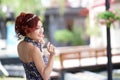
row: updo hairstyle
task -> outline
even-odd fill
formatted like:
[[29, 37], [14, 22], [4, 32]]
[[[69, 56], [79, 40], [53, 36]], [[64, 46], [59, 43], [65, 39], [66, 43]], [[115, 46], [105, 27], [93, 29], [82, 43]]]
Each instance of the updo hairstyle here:
[[31, 13], [23, 13], [23, 12], [16, 18], [15, 23], [15, 31], [19, 39], [21, 38], [20, 35], [25, 36], [26, 36], [26, 34], [33, 32], [36, 28], [39, 20], [41, 19], [37, 18], [39, 17]]

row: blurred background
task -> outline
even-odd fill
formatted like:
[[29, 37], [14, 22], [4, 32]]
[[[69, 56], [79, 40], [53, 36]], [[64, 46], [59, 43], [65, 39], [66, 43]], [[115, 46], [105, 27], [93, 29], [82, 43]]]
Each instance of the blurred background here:
[[[54, 67], [58, 69], [60, 66], [61, 61], [59, 60], [61, 59], [60, 54], [69, 51], [73, 50], [73, 52], [77, 49], [79, 49], [84, 48], [86, 52], [86, 47], [90, 49], [96, 48], [100, 49], [102, 48], [106, 48], [107, 43], [106, 36], [107, 38], [106, 31], [106, 25], [103, 25], [98, 22], [97, 21], [97, 15], [101, 12], [105, 11], [106, 6], [105, 5], [106, 0], [0, 0], [0, 51], [1, 71], [1, 76], [2, 74], [1, 80], [5, 79], [6, 80], [5, 76], [11, 77], [22, 77], [22, 79], [20, 80], [24, 80], [25, 76], [23, 69], [18, 58], [17, 49], [17, 45], [19, 42], [16, 36], [16, 34], [14, 28], [15, 18], [22, 12], [28, 12], [33, 13], [40, 17], [43, 23], [44, 29], [45, 39], [46, 43], [49, 41], [56, 46], [57, 50], [56, 58]], [[115, 49], [114, 52], [119, 54], [120, 52], [120, 41], [119, 43], [120, 37], [120, 21], [118, 20], [111, 25], [111, 47]], [[116, 10], [120, 11], [120, 0], [108, 0], [110, 3], [110, 10], [114, 12]], [[92, 79], [73, 79], [71, 78], [69, 79], [68, 76], [74, 75], [70, 73], [65, 75], [66, 78], [63, 79], [67, 80], [94, 80]], [[114, 58], [113, 62], [120, 63], [119, 59], [120, 55], [118, 55]], [[120, 79], [120, 71], [116, 70], [115, 73], [117, 76], [118, 80]], [[98, 77], [98, 73], [84, 72], [84, 74], [91, 74]], [[104, 64], [108, 63], [105, 55], [105, 59], [101, 59], [100, 57], [99, 62], [103, 60]], [[106, 73], [106, 68], [101, 72], [104, 76]], [[86, 63], [91, 63], [96, 60], [94, 60], [90, 62], [86, 62], [83, 59], [83, 66], [85, 62]], [[56, 71], [57, 75], [60, 74], [60, 68], [59, 71]], [[103, 77], [97, 80], [105, 80]], [[116, 65], [118, 66], [116, 68], [120, 69], [120, 65]], [[66, 65], [70, 64], [68, 60], [68, 64], [67, 62]], [[77, 76], [81, 75], [83, 74], [77, 74]], [[20, 79], [15, 79], [15, 80], [19, 80]], [[88, 68], [84, 70], [90, 69]], [[87, 56], [87, 53], [83, 53], [86, 54]], [[13, 79], [14, 78], [10, 79], [13, 80]], [[120, 14], [116, 14], [119, 15], [120, 15]], [[85, 60], [88, 61], [90, 60]], [[95, 80], [97, 79], [96, 77]], [[59, 79], [54, 79], [57, 80]]]

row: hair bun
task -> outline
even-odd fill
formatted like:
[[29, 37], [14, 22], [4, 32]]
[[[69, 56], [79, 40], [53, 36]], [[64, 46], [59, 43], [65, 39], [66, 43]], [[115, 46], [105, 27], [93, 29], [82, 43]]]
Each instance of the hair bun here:
[[21, 12], [20, 14], [16, 19], [16, 26], [22, 26], [22, 22], [26, 14], [27, 13]]
[[22, 30], [20, 30], [23, 25], [22, 24], [24, 20], [23, 20], [25, 17], [26, 13], [22, 12], [21, 12], [19, 16], [16, 18], [15, 23], [15, 28], [17, 35], [19, 32], [20, 34]]
[[21, 14], [20, 12], [20, 15], [18, 19], [20, 20], [20, 24], [22, 22], [26, 14], [27, 13], [22, 12]]
[[21, 12], [20, 15], [20, 17], [23, 17], [27, 14], [25, 12]]

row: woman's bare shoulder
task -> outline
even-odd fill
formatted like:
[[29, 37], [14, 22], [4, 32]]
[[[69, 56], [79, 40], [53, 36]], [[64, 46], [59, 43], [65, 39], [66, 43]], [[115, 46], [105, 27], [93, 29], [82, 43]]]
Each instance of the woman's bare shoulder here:
[[28, 43], [28, 42], [23, 41], [19, 43], [18, 46], [18, 53], [20, 57], [20, 59], [24, 62], [29, 62], [34, 61], [32, 59], [33, 55], [37, 49], [35, 47], [32, 43]]
[[20, 48], [24, 47], [29, 49], [30, 48], [35, 47], [31, 44], [33, 43], [24, 42], [26, 41], [21, 41], [20, 43], [19, 41], [18, 48], [20, 47]]

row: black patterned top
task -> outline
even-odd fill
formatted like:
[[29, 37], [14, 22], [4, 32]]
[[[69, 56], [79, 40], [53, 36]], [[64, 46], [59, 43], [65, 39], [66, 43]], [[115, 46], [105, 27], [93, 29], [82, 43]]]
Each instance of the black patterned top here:
[[[35, 62], [26, 63], [22, 62], [23, 64], [23, 66], [25, 70], [27, 80], [43, 80], [43, 78], [42, 78], [40, 73], [38, 71], [34, 63]], [[34, 46], [35, 44], [35, 46], [40, 48], [41, 52], [42, 51], [40, 43], [36, 42], [32, 39], [28, 37], [26, 37], [25, 36], [24, 41], [33, 43]], [[43, 59], [46, 65], [48, 62], [48, 58], [44, 55], [43, 54]]]

